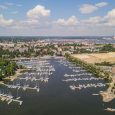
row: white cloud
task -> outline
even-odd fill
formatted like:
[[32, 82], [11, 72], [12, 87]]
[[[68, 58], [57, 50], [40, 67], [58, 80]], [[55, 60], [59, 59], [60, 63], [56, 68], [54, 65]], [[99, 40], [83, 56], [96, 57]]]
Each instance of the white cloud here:
[[[46, 17], [50, 16], [50, 12], [52, 12], [44, 7], [44, 6], [39, 5], [34, 8], [29, 10], [27, 13], [27, 18], [24, 20], [19, 20], [7, 19], [2, 15], [0, 15], [0, 23], [1, 29], [0, 27], [0, 32], [1, 34], [4, 28], [1, 27], [5, 27], [5, 31], [7, 30], [8, 32], [11, 31], [13, 35], [15, 33], [19, 35], [20, 32], [20, 35], [29, 35], [51, 35], [106, 35], [104, 34], [109, 35], [115, 30], [115, 9], [113, 9], [110, 11], [104, 16], [100, 16], [90, 17], [86, 19], [80, 19], [75, 16], [70, 16], [68, 19], [62, 18], [57, 19], [56, 21], [50, 20]], [[14, 13], [15, 15], [15, 10]], [[39, 6], [41, 7], [38, 7]]]
[[9, 8], [14, 6], [17, 7], [21, 7], [23, 5], [19, 4], [16, 4], [8, 2], [4, 2], [6, 3], [0, 4], [0, 8], [1, 10], [5, 10], [9, 9]]
[[32, 28], [36, 26], [38, 26], [39, 22], [38, 20], [24, 20], [26, 21], [21, 21], [17, 23], [16, 24], [14, 27], [15, 28], [19, 28], [17, 29], [24, 28], [28, 28], [28, 27]]
[[98, 3], [94, 6], [100, 7], [104, 7], [108, 5], [108, 3], [106, 2], [102, 2]]
[[115, 9], [112, 9], [112, 10], [108, 12], [106, 16], [104, 17], [105, 21], [108, 25], [115, 26]]
[[88, 14], [93, 13], [93, 12], [98, 10], [100, 8], [107, 6], [109, 4], [106, 2], [101, 2], [93, 5], [91, 4], [84, 4], [80, 7], [79, 11], [83, 14]]
[[0, 18], [0, 26], [4, 27], [11, 26], [13, 24], [14, 20], [12, 19], [8, 19], [8, 20], [4, 18], [4, 17], [1, 13]]
[[47, 9], [43, 6], [41, 5], [37, 5], [37, 6], [27, 12], [27, 16], [32, 19], [38, 19], [42, 17], [48, 17], [49, 16], [51, 11]]
[[46, 29], [50, 24], [51, 26], [51, 22], [46, 21], [44, 22], [36, 20], [32, 20], [34, 19], [30, 20], [24, 20], [15, 22], [13, 26], [10, 28], [15, 29], [20, 30], [20, 29], [25, 31], [29, 29], [30, 30], [35, 29], [36, 30], [40, 28]]
[[[28, 11], [27, 11], [26, 15], [27, 13], [27, 19], [15, 22], [14, 26], [12, 26], [12, 28], [19, 29], [26, 29], [31, 28], [31, 29], [35, 28], [44, 27], [42, 26], [47, 27], [49, 25], [48, 20], [49, 19], [45, 17], [48, 17], [50, 14], [50, 10], [46, 9], [45, 7], [41, 5], [37, 5], [37, 6], [32, 9], [31, 9]], [[15, 11], [10, 13], [14, 14], [17, 14], [19, 12]]]
[[101, 26], [99, 25], [104, 26], [112, 26], [110, 27], [115, 26], [115, 9], [112, 9], [112, 10], [108, 12], [105, 16], [99, 16], [91, 17], [88, 19], [87, 19], [80, 21], [84, 24], [95, 25], [97, 25]]
[[20, 7], [24, 5], [20, 4], [9, 2], [5, 2], [4, 5], [5, 6], [9, 8], [10, 7]]
[[106, 17], [111, 19], [115, 19], [115, 9], [112, 9], [112, 10], [108, 12]]
[[88, 4], [84, 4], [79, 8], [81, 9], [79, 9], [82, 14], [89, 14], [99, 9], [96, 7], [96, 6]]
[[85, 24], [100, 24], [102, 19], [102, 17], [98, 16], [94, 16], [96, 17], [91, 17], [88, 19], [81, 21]]
[[[21, 29], [25, 28], [25, 29], [29, 28], [33, 29], [34, 28], [47, 27], [49, 25], [49, 21], [48, 23], [49, 19], [47, 18], [50, 14], [50, 10], [46, 9], [44, 6], [38, 5], [37, 6], [32, 9], [31, 9], [28, 11], [27, 11], [26, 15], [27, 13], [27, 19], [15, 22], [14, 26], [11, 27], [13, 28], [20, 29], [21, 27]], [[12, 11], [13, 14], [18, 13], [14, 11], [13, 13]], [[51, 25], [51, 22], [50, 23]]]
[[0, 9], [5, 10], [8, 8], [4, 5], [0, 5]]
[[58, 19], [55, 23], [62, 26], [74, 26], [78, 24], [79, 23], [78, 19], [74, 16], [72, 16], [66, 20], [62, 18]]

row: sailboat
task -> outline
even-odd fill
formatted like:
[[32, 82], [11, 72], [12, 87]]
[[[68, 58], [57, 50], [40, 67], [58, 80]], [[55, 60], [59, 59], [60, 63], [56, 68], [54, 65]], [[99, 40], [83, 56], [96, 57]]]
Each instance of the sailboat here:
[[114, 35], [112, 39], [115, 40], [115, 32]]
[[115, 109], [111, 108], [109, 108], [105, 109], [105, 110], [113, 112], [115, 112]]

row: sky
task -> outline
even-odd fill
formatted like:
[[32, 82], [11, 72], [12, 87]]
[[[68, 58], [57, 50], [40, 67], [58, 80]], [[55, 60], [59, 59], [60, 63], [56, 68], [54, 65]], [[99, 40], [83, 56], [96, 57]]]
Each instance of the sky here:
[[114, 34], [115, 32], [115, 5], [114, 0], [0, 0], [0, 36], [110, 36]]

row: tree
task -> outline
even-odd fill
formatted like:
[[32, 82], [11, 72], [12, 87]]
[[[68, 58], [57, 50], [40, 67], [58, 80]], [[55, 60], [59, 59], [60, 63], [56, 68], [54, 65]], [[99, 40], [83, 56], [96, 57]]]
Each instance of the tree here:
[[115, 51], [115, 48], [111, 45], [113, 44], [107, 44], [103, 46], [101, 50], [102, 51]]

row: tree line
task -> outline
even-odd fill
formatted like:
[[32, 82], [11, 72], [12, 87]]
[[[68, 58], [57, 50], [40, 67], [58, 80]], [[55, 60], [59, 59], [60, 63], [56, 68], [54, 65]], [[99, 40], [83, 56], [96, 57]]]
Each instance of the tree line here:
[[6, 77], [9, 76], [14, 75], [18, 67], [16, 63], [17, 62], [13, 62], [8, 60], [0, 59], [0, 80], [1, 80]]
[[104, 70], [99, 67], [95, 66], [97, 65], [91, 64], [90, 64], [84, 61], [77, 58], [75, 58], [72, 56], [68, 54], [65, 55], [66, 59], [67, 59], [76, 65], [82, 66], [81, 67], [86, 69], [88, 71], [95, 75], [95, 76], [103, 78], [108, 81], [111, 82], [112, 78], [111, 77], [111, 73], [109, 72], [104, 71]]

